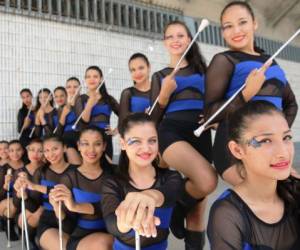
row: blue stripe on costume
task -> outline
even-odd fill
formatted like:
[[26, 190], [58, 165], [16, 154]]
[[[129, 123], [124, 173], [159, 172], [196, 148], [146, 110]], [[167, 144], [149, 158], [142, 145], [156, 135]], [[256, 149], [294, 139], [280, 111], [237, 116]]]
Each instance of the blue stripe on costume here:
[[74, 194], [74, 198], [77, 203], [93, 203], [100, 202], [101, 200], [101, 196], [98, 194], [90, 192], [87, 192], [77, 188], [72, 188], [73, 194]]
[[91, 121], [90, 124], [102, 129], [104, 129], [110, 124], [107, 122], [101, 122]]
[[167, 229], [169, 228], [169, 226], [173, 210], [173, 207], [169, 207], [171, 208], [156, 208], [154, 214], [155, 216], [160, 218], [161, 223], [158, 227], [158, 228]]
[[175, 89], [174, 93], [182, 92], [181, 91], [188, 88], [193, 88], [198, 90], [199, 92], [204, 93], [205, 87], [204, 82], [204, 78], [202, 75], [198, 74], [192, 74], [194, 75], [184, 76], [175, 76], [175, 80], [177, 85], [176, 91]]
[[[229, 88], [226, 94], [227, 99], [231, 96], [245, 83], [246, 79], [252, 70], [260, 68], [263, 64], [262, 62], [252, 61], [244, 61], [246, 62], [241, 62], [235, 65], [235, 69], [233, 73]], [[278, 65], [274, 65], [269, 67], [265, 73], [266, 78], [266, 82], [267, 81], [271, 79], [276, 79], [282, 83], [282, 85], [286, 85], [287, 84], [287, 80], [284, 72]]]
[[67, 115], [64, 129], [64, 132], [73, 131], [72, 127], [74, 123], [76, 120], [76, 115], [74, 111], [69, 111], [71, 112]]
[[[168, 244], [167, 240], [165, 240], [161, 242], [147, 247], [141, 247], [141, 250], [166, 250], [168, 245]], [[127, 245], [123, 243], [117, 239], [115, 239], [113, 246], [113, 250], [135, 250], [135, 247], [132, 247]]]
[[253, 249], [249, 243], [245, 242], [243, 244], [243, 249], [241, 250], [252, 250]]
[[132, 96], [131, 99], [131, 112], [145, 112], [145, 111], [150, 105], [150, 99], [145, 97], [136, 96]]
[[112, 111], [109, 105], [105, 104], [98, 104], [94, 105], [91, 112], [91, 116], [93, 117], [97, 116], [101, 114], [108, 116], [110, 116]]
[[[52, 206], [49, 202], [49, 199], [48, 194], [43, 194], [42, 196], [44, 200], [43, 203], [43, 207], [47, 210], [53, 211], [53, 207]], [[44, 179], [41, 179], [40, 184], [47, 187], [53, 187], [57, 184], [55, 182]]]
[[228, 189], [224, 191], [217, 199], [217, 200], [221, 200], [226, 198], [227, 196], [231, 194], [231, 191]]
[[250, 100], [255, 101], [260, 100], [264, 100], [269, 102], [275, 105], [278, 109], [282, 110], [282, 99], [281, 97], [269, 96], [255, 96]]
[[170, 102], [168, 106], [167, 105], [166, 113], [185, 110], [202, 110], [204, 106], [204, 102], [202, 100], [188, 99], [185, 99], [181, 100], [177, 100]]
[[101, 229], [105, 229], [106, 227], [104, 220], [99, 219], [95, 220], [88, 220], [84, 219], [80, 219], [78, 220], [78, 224], [81, 228], [88, 229], [96, 229], [100, 230]]

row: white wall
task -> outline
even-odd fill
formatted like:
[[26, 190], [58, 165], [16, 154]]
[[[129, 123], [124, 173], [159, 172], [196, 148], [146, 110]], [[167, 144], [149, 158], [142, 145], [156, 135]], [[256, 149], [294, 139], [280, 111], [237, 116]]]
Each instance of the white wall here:
[[[149, 57], [153, 72], [164, 67], [168, 62], [168, 58], [161, 41], [154, 41], [149, 39], [89, 28], [15, 15], [0, 13], [0, 139], [11, 139], [16, 137], [16, 114], [21, 102], [19, 98], [19, 92], [21, 88], [30, 87], [35, 95], [40, 88], [47, 87], [52, 90], [58, 85], [64, 85], [66, 79], [74, 74], [82, 80], [85, 68], [94, 64], [99, 65], [106, 74], [111, 66], [114, 71], [107, 79], [107, 88], [112, 95], [118, 98], [122, 89], [132, 84], [129, 77], [127, 62], [130, 55], [136, 52], [143, 52]], [[279, 62], [284, 69], [296, 93], [300, 94], [300, 80], [299, 63], [279, 60]], [[208, 61], [217, 52], [224, 50], [224, 48], [201, 44], [201, 49]], [[300, 117], [298, 116], [294, 128], [295, 140], [300, 141]], [[115, 116], [112, 124], [116, 124]]]

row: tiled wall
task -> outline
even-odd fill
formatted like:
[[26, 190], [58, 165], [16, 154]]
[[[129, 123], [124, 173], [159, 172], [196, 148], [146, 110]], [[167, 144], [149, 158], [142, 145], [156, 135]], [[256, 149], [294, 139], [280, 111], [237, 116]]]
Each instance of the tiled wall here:
[[[91, 28], [32, 18], [19, 15], [0, 13], [0, 139], [11, 139], [17, 136], [16, 129], [16, 114], [21, 102], [18, 95], [20, 88], [30, 87], [35, 95], [40, 88], [47, 87], [52, 90], [58, 85], [63, 85], [68, 77], [75, 75], [82, 80], [85, 68], [94, 64], [99, 65], [106, 74], [110, 68], [114, 68], [112, 74], [107, 77], [107, 88], [112, 95], [119, 99], [120, 91], [131, 84], [127, 63], [129, 56], [135, 52], [145, 53], [149, 57], [153, 72], [162, 68], [168, 63], [168, 56], [160, 40], [152, 40], [145, 38], [127, 35]], [[300, 73], [299, 69], [300, 63], [278, 60], [280, 64], [285, 70], [288, 78], [295, 92], [300, 96]], [[225, 48], [201, 44], [201, 49], [208, 61], [218, 52]], [[300, 142], [300, 116], [298, 116], [294, 126], [295, 140]], [[116, 125], [116, 117], [113, 117], [113, 124]]]

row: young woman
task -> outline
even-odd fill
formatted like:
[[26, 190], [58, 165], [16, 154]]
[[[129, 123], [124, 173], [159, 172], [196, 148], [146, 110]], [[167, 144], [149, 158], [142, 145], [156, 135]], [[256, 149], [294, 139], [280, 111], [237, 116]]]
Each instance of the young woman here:
[[122, 122], [127, 115], [131, 113], [138, 112], [145, 112], [148, 107], [149, 109], [150, 103], [150, 89], [151, 85], [149, 77], [151, 68], [148, 58], [144, 54], [138, 53], [134, 53], [130, 58], [128, 63], [129, 69], [134, 86], [124, 89], [121, 94], [120, 103], [120, 111], [119, 118], [118, 122], [121, 127]]
[[64, 108], [63, 107], [67, 102], [67, 92], [65, 88], [61, 86], [59, 86], [55, 88], [53, 92], [54, 94], [54, 101], [58, 109]]
[[225, 40], [229, 47], [229, 50], [215, 55], [208, 68], [206, 76], [206, 87], [205, 101], [206, 105], [205, 114], [205, 118], [208, 118], [229, 98], [244, 84], [248, 75], [247, 84], [244, 89], [233, 101], [212, 123], [219, 123], [216, 134], [213, 153], [214, 163], [219, 174], [228, 182], [233, 185], [238, 184], [241, 180], [237, 172], [236, 167], [232, 164], [230, 155], [226, 150], [226, 145], [228, 141], [227, 134], [227, 126], [226, 117], [249, 101], [254, 100], [265, 100], [270, 102], [283, 111], [287, 119], [289, 126], [291, 126], [297, 114], [297, 103], [293, 92], [286, 78], [283, 70], [274, 61], [267, 70], [255, 71], [259, 68], [268, 60], [270, 56], [265, 54], [262, 50], [256, 47], [254, 43], [254, 39], [255, 31], [258, 26], [251, 8], [247, 2], [235, 1], [228, 4], [222, 11], [221, 16], [222, 33]]
[[[20, 228], [22, 227], [21, 216], [21, 197], [22, 178], [25, 177], [32, 181], [33, 181], [33, 177], [36, 171], [44, 164], [43, 159], [43, 150], [42, 141], [37, 138], [31, 140], [27, 147], [27, 152], [29, 163], [25, 165], [25, 167], [15, 172], [15, 176], [16, 180], [14, 183], [14, 189], [15, 191], [13, 195], [13, 202], [18, 211], [19, 216], [18, 217], [18, 224]], [[35, 232], [42, 212], [43, 210], [41, 205], [35, 212], [30, 212], [30, 210], [26, 208], [26, 217], [28, 228], [29, 236], [32, 246], [36, 245], [34, 242]], [[31, 196], [31, 190], [24, 190], [24, 196]]]
[[55, 188], [51, 190], [50, 195], [56, 203], [60, 201], [64, 203], [63, 218], [67, 216], [71, 213], [73, 217], [77, 217], [77, 225], [70, 237], [66, 249], [73, 250], [73, 249], [82, 250], [86, 249], [93, 250], [99, 249], [99, 245], [104, 250], [108, 250], [112, 249], [112, 244], [113, 240], [112, 236], [107, 233], [105, 224], [102, 217], [101, 202], [101, 185], [106, 175], [105, 170], [111, 167], [106, 161], [105, 155], [106, 141], [106, 136], [103, 130], [96, 127], [88, 127], [81, 131], [79, 139], [78, 148], [83, 160], [82, 164], [76, 169], [68, 171]]
[[58, 123], [57, 111], [54, 107], [53, 101], [52, 94], [50, 90], [46, 88], [42, 89], [38, 92], [36, 110], [35, 125], [35, 129], [34, 133], [36, 137], [40, 138], [44, 136], [48, 136], [52, 135], [54, 130]]
[[[20, 91], [20, 96], [22, 100], [22, 107], [19, 109], [17, 117], [18, 124], [17, 129], [18, 127], [18, 133], [22, 133], [20, 139], [21, 142], [23, 147], [25, 148], [28, 144], [30, 140], [29, 136], [32, 128], [33, 128], [34, 124], [34, 109], [32, 101], [33, 97], [31, 90], [27, 88], [25, 88]], [[31, 110], [28, 116], [29, 109]]]
[[[43, 211], [40, 217], [37, 229], [36, 237], [40, 248], [45, 249], [59, 249], [59, 242], [58, 223], [55, 215], [58, 211], [58, 207], [52, 205], [57, 203], [49, 201], [49, 192], [55, 185], [59, 183], [62, 177], [68, 170], [74, 166], [68, 164], [64, 159], [64, 145], [61, 139], [54, 136], [44, 138], [43, 147], [44, 155], [48, 163], [36, 171], [32, 181], [23, 176], [21, 180], [22, 184], [22, 188], [30, 190], [30, 196], [26, 196], [26, 209], [27, 207], [32, 214], [42, 205], [43, 207]], [[63, 238], [63, 244], [65, 248], [68, 237], [72, 230], [73, 221], [63, 220], [63, 226], [64, 233]]]
[[[9, 141], [8, 149], [9, 161], [6, 165], [4, 165], [2, 170], [5, 171], [4, 183], [0, 190], [0, 197], [4, 198], [0, 203], [0, 216], [7, 219], [8, 209], [7, 202], [11, 203], [10, 204], [9, 211], [9, 218], [8, 218], [10, 225], [10, 240], [14, 241], [19, 239], [16, 233], [14, 228], [15, 222], [14, 218], [18, 209], [14, 206], [12, 197], [13, 195], [13, 187], [16, 177], [15, 173], [20, 169], [24, 168], [24, 163], [22, 159], [24, 154], [24, 150], [22, 146], [20, 141], [16, 140]], [[6, 200], [7, 194], [8, 191], [10, 196], [9, 201]], [[10, 168], [11, 174], [7, 173]], [[9, 231], [6, 231], [7, 236]]]
[[78, 165], [81, 163], [81, 159], [77, 151], [77, 145], [78, 133], [72, 127], [76, 120], [76, 116], [74, 108], [75, 101], [79, 94], [78, 89], [80, 86], [80, 81], [76, 77], [72, 77], [67, 80], [65, 88], [65, 95], [67, 99], [58, 111], [59, 122], [55, 132], [56, 136], [61, 136], [67, 148], [66, 153], [69, 163], [72, 164]]
[[[5, 177], [7, 170], [6, 164], [9, 162], [8, 149], [8, 141], [2, 140], [4, 141], [0, 141], [0, 187], [3, 187], [4, 183]], [[4, 231], [6, 223], [6, 222], [3, 217], [0, 217], [0, 231]], [[4, 198], [5, 200], [5, 192], [0, 192], [0, 200], [1, 202]]]
[[251, 249], [255, 250], [264, 249], [272, 250], [279, 249], [286, 249], [293, 250], [300, 249], [300, 206], [299, 202], [300, 196], [300, 180], [290, 176], [294, 152], [294, 147], [290, 128], [284, 114], [268, 101], [254, 101], [246, 104], [232, 115], [229, 124], [229, 139], [228, 148], [239, 166], [241, 177], [243, 181], [232, 189], [225, 191], [212, 207], [210, 212], [208, 230], [208, 235], [212, 250]]
[[8, 163], [9, 159], [8, 152], [8, 148], [9, 144], [8, 141], [3, 140], [1, 141], [0, 142], [0, 170], [1, 168], [1, 167]]
[[[96, 91], [103, 78], [102, 72], [100, 68], [96, 66], [91, 66], [86, 69], [85, 75], [85, 79], [88, 90], [88, 94], [84, 94], [77, 98], [75, 106], [75, 110], [77, 117], [83, 112], [81, 122], [78, 126], [79, 130], [89, 125], [94, 125], [99, 128], [106, 129], [110, 130], [110, 118], [112, 111], [117, 115], [119, 114], [119, 104], [112, 96], [107, 93], [105, 85], [100, 88], [99, 92]], [[112, 138], [110, 135], [107, 144], [107, 155], [112, 159], [113, 151], [112, 142]]]
[[113, 249], [118, 250], [124, 249], [135, 250], [135, 237], [133, 229], [137, 231], [141, 236], [141, 249], [145, 250], [150, 249], [163, 250], [167, 249], [167, 239], [169, 231], [169, 225], [173, 207], [178, 196], [182, 193], [183, 183], [179, 173], [171, 170], [159, 168], [156, 162], [158, 154], [158, 141], [156, 128], [154, 123], [146, 113], [134, 113], [125, 118], [120, 130], [122, 152], [121, 152], [117, 175], [113, 177], [108, 177], [105, 181], [102, 188], [102, 210], [108, 231], [116, 237], [114, 242]]
[[[176, 208], [174, 212], [174, 220], [172, 220], [172, 231], [176, 237], [181, 238], [185, 237], [187, 249], [201, 249], [204, 244], [204, 222], [203, 220], [204, 204], [199, 202], [215, 189], [217, 181], [215, 172], [211, 165], [211, 135], [209, 130], [205, 131], [200, 138], [196, 138], [193, 134], [193, 130], [199, 126], [198, 122], [201, 120], [204, 104], [204, 75], [206, 71], [206, 66], [202, 56], [199, 51], [197, 43], [194, 43], [176, 72], [174, 72], [174, 68], [191, 41], [192, 37], [190, 32], [185, 24], [179, 21], [174, 21], [167, 25], [164, 32], [164, 44], [170, 55], [170, 63], [169, 67], [155, 73], [152, 78], [151, 93], [152, 104], [158, 96], [158, 102], [151, 115], [157, 122], [159, 126], [159, 144], [161, 157], [166, 163], [182, 173], [187, 177], [185, 187], [186, 194], [181, 202]], [[188, 214], [187, 221], [187, 230], [184, 232], [184, 215], [193, 208], [195, 209]]]

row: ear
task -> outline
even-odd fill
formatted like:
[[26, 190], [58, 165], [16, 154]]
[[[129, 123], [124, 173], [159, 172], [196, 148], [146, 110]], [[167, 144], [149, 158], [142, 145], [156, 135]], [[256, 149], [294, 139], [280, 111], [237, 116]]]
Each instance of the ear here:
[[124, 139], [120, 137], [120, 142], [121, 150], [125, 150], [125, 147], [126, 143]]
[[256, 31], [258, 28], [258, 23], [255, 19], [254, 21], [254, 30]]
[[234, 141], [233, 142], [232, 140], [228, 142], [228, 147], [232, 155], [236, 158], [240, 160], [243, 158], [244, 152], [243, 148], [239, 144]]
[[103, 152], [105, 152], [107, 145], [106, 141], [103, 145]]

